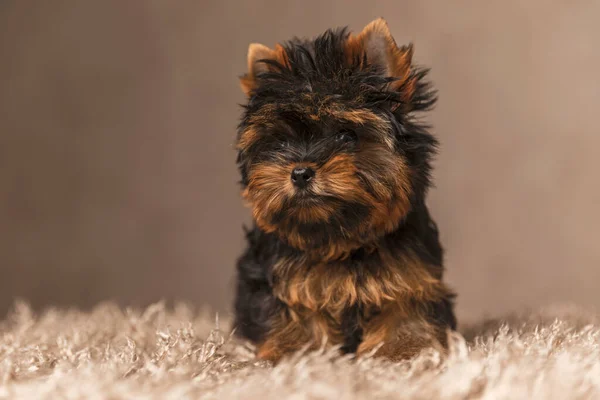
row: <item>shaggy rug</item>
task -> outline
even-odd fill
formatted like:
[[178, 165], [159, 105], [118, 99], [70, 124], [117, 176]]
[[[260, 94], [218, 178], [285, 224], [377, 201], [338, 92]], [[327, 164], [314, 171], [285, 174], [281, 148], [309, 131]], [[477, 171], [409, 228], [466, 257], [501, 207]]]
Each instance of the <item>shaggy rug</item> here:
[[559, 399], [600, 398], [600, 324], [596, 316], [571, 307], [556, 308], [465, 327], [451, 338], [450, 356], [443, 360], [434, 352], [428, 351], [409, 361], [396, 364], [368, 357], [357, 359], [339, 356], [332, 350], [296, 354], [275, 367], [254, 358], [252, 346], [234, 340], [228, 332], [227, 323], [206, 312], [197, 312], [183, 305], [170, 310], [160, 303], [143, 310], [123, 310], [112, 304], [101, 305], [89, 313], [72, 310], [49, 310], [36, 316], [27, 305], [17, 304], [14, 311], [0, 325], [0, 399], [164, 399], [427, 399]]

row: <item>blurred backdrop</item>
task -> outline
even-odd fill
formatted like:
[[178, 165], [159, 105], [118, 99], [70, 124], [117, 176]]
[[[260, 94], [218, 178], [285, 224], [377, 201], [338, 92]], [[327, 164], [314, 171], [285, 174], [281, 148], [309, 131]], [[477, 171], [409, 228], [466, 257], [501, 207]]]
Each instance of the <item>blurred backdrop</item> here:
[[432, 66], [432, 78], [440, 92], [440, 102], [429, 119], [442, 143], [430, 200], [447, 252], [448, 281], [459, 292], [458, 313], [463, 319], [491, 315], [558, 302], [575, 302], [591, 307], [600, 306], [600, 217], [599, 148], [600, 56], [598, 50], [600, 2], [593, 0], [563, 1], [347, 1], [215, 0], [145, 1], [54, 1], [3, 0], [0, 4], [0, 313], [5, 312], [17, 296], [37, 306], [64, 305], [87, 307], [111, 298], [123, 304], [144, 305], [160, 299], [184, 300], [227, 311], [233, 294], [234, 263], [243, 246], [242, 225], [249, 217], [239, 198], [233, 141], [243, 98], [236, 79], [246, 69], [246, 50], [250, 41], [271, 45], [294, 36], [313, 36], [330, 27], [348, 25], [356, 32], [376, 17], [385, 16], [398, 43], [415, 42], [417, 63]]

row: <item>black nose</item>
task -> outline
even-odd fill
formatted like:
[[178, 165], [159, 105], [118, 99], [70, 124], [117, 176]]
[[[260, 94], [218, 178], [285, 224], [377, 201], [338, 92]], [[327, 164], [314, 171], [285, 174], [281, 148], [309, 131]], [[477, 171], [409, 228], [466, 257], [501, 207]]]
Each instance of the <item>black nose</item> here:
[[307, 186], [309, 182], [314, 177], [315, 173], [311, 168], [305, 167], [298, 167], [293, 170], [291, 175], [291, 179], [294, 185], [299, 188], [303, 188]]

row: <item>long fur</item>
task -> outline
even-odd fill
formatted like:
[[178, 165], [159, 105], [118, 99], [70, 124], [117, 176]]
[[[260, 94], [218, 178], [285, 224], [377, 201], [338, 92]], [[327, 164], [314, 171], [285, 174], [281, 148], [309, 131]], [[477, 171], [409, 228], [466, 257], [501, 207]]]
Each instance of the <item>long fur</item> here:
[[[419, 121], [418, 114], [431, 108], [437, 98], [426, 78], [428, 71], [411, 64], [412, 46], [397, 48], [384, 22], [375, 21], [358, 36], [352, 36], [346, 29], [330, 30], [312, 40], [295, 39], [273, 50], [260, 46], [260, 59], [249, 61], [250, 71], [242, 79], [242, 86], [249, 96], [239, 128], [237, 146], [243, 196], [252, 209], [254, 224], [247, 232], [248, 247], [238, 262], [238, 283], [235, 304], [237, 333], [260, 345], [259, 356], [274, 361], [305, 346], [318, 346], [323, 342], [341, 346], [344, 352], [366, 353], [381, 345], [380, 354], [392, 359], [407, 358], [427, 346], [445, 345], [446, 329], [455, 329], [456, 321], [452, 311], [454, 294], [442, 283], [443, 256], [436, 226], [424, 204], [432, 173], [430, 163], [438, 142]], [[308, 189], [299, 193], [290, 180], [290, 172], [296, 165], [314, 169], [317, 175]]]

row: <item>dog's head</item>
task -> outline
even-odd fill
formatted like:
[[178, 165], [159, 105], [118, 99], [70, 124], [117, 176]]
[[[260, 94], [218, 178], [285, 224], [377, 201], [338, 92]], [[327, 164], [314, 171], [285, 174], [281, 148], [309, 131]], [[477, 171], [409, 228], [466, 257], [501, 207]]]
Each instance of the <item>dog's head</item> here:
[[313, 40], [295, 40], [271, 49], [260, 44], [251, 44], [248, 55], [248, 73], [241, 78], [241, 85], [248, 98], [237, 139], [238, 163], [242, 175], [243, 195], [252, 209], [256, 224], [265, 231], [277, 233], [293, 247], [306, 250], [328, 246], [338, 250], [355, 248], [394, 230], [410, 210], [415, 201], [422, 200], [429, 182], [429, 161], [437, 142], [414, 118], [415, 113], [430, 108], [435, 101], [435, 94], [424, 80], [427, 71], [412, 65], [412, 46], [397, 47], [384, 20], [372, 21], [359, 35], [351, 35], [344, 29], [328, 31]]

